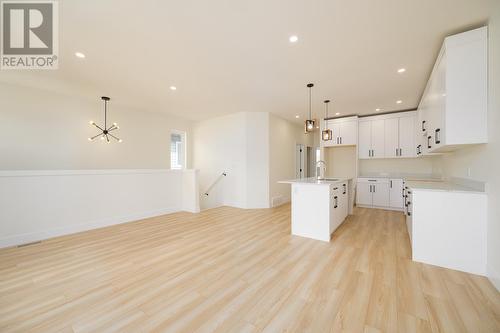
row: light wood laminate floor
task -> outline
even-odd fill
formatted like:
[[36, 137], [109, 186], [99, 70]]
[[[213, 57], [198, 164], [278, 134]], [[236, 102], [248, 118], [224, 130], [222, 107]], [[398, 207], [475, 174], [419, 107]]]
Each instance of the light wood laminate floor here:
[[0, 250], [0, 332], [213, 332], [342, 332], [500, 332], [500, 295], [486, 278], [413, 262], [410, 258], [409, 241], [402, 213], [371, 209], [358, 209], [335, 233], [331, 244], [290, 235], [290, 205], [273, 209], [261, 210], [244, 210], [226, 207], [205, 211], [199, 214], [179, 213], [48, 240], [36, 245]]

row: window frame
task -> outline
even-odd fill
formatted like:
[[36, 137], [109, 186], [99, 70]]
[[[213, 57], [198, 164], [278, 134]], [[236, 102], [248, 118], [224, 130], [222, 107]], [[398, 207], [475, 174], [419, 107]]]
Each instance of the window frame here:
[[[174, 129], [170, 131], [170, 142], [169, 146], [170, 152], [170, 169], [173, 170], [183, 170], [187, 168], [187, 133], [188, 132]], [[180, 135], [181, 139], [180, 143], [181, 143], [184, 149], [181, 158], [180, 168], [174, 167], [176, 168], [173, 167], [172, 162], [172, 153], [173, 155], [172, 146], [172, 135]], [[179, 153], [177, 153], [178, 158], [179, 157]]]

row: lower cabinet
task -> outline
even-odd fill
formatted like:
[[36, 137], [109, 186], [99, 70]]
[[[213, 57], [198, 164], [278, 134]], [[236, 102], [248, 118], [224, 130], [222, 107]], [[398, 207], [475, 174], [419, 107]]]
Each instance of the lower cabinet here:
[[403, 198], [403, 179], [373, 178], [358, 178], [356, 196], [356, 203], [358, 206], [367, 207], [384, 208], [398, 210], [403, 210], [404, 205]]
[[348, 191], [347, 182], [345, 183], [335, 184], [332, 188], [331, 192], [330, 227], [330, 234], [334, 232], [344, 221], [348, 214]]
[[389, 205], [391, 208], [403, 210], [404, 206], [404, 201], [403, 184], [403, 180], [401, 179], [390, 179], [389, 182], [389, 187], [390, 195], [389, 193], [390, 201]]
[[486, 193], [461, 191], [456, 192], [443, 190], [439, 191], [424, 189], [417, 189], [409, 187], [407, 191], [407, 225], [409, 234], [413, 260], [419, 262], [480, 275], [485, 275], [487, 270], [487, 204], [488, 198]]

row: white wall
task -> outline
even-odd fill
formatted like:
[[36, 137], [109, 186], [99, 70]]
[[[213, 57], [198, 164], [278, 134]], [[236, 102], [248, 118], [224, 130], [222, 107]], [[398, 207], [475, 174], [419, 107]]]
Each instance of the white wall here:
[[187, 130], [188, 152], [188, 167], [190, 160], [191, 122], [183, 119], [159, 113], [133, 109], [117, 106], [112, 98], [109, 104], [108, 121], [119, 123], [120, 129], [116, 131], [116, 135], [123, 139], [122, 143], [106, 144], [102, 142], [89, 142], [87, 138], [95, 134], [97, 130], [88, 124], [91, 119], [102, 125], [104, 115], [102, 102], [99, 96], [89, 96], [89, 100], [51, 91], [0, 83], [0, 170], [83, 169], [143, 169], [170, 168], [170, 129]]
[[269, 154], [270, 158], [269, 173], [269, 199], [278, 198], [281, 203], [290, 201], [291, 197], [289, 184], [278, 184], [278, 180], [295, 179], [295, 150], [296, 144], [303, 144], [307, 146], [314, 146], [314, 136], [318, 136], [317, 132], [309, 134], [304, 134], [304, 129], [302, 125], [299, 125], [274, 115], [270, 114], [269, 119]]
[[344, 177], [357, 178], [356, 162], [357, 164], [357, 150], [355, 146], [349, 146], [347, 147], [331, 147], [323, 148], [323, 156], [327, 166], [327, 177]]
[[222, 178], [219, 184], [214, 187], [207, 197], [202, 195], [200, 204], [203, 209], [226, 205], [243, 208], [266, 208], [271, 206], [272, 197], [282, 198], [281, 204], [290, 200], [290, 185], [276, 183], [280, 180], [295, 178], [295, 146], [298, 142], [311, 147], [313, 140], [312, 135], [304, 135], [302, 126], [265, 112], [240, 112], [196, 123], [193, 128], [194, 145], [193, 166], [200, 171], [200, 192], [203, 193], [223, 171], [227, 171], [227, 177]]
[[489, 80], [488, 123], [488, 144], [464, 149], [443, 157], [443, 170], [446, 177], [457, 177], [483, 181], [487, 182], [486, 189], [488, 196], [488, 222], [487, 261], [488, 277], [500, 291], [500, 173], [500, 2], [497, 2], [489, 23]]
[[268, 144], [269, 140], [269, 114], [260, 112], [240, 112], [199, 122], [194, 125], [193, 132], [193, 164], [195, 168], [200, 170], [199, 178], [200, 182], [200, 192], [203, 193], [219, 176], [223, 172], [227, 172], [227, 176], [221, 179], [219, 183], [213, 188], [208, 197], [202, 195], [201, 202], [202, 209], [226, 205], [242, 208], [264, 208], [269, 206], [268, 192], [269, 162]]
[[433, 174], [439, 176], [442, 174], [441, 165], [441, 156], [427, 156], [425, 157], [397, 159], [375, 159], [367, 160], [363, 159], [359, 160], [359, 172], [360, 176], [367, 175], [385, 173], [408, 174], [416, 174], [429, 175]]
[[144, 170], [88, 170], [0, 171], [0, 247], [16, 245], [82, 231], [184, 210], [194, 212], [199, 211], [197, 200], [196, 172], [192, 170]]

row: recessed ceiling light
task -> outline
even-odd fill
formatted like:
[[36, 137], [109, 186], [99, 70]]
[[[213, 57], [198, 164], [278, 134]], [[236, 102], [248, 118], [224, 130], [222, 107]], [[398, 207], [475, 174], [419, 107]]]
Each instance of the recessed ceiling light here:
[[75, 52], [75, 56], [79, 58], [83, 58], [81, 59], [85, 58], [85, 54], [84, 54], [80, 52]]
[[174, 91], [178, 89], [174, 86], [170, 86], [170, 89]]
[[375, 111], [377, 111], [377, 112], [382, 110], [380, 108], [376, 108]]
[[338, 112], [336, 112], [335, 115], [340, 115], [340, 113]]
[[299, 115], [296, 115], [295, 118], [298, 119], [299, 117]]
[[319, 129], [319, 126], [316, 126], [316, 129]]
[[289, 37], [289, 41], [292, 43], [296, 43], [298, 40], [298, 36], [294, 35], [293, 35]]
[[400, 100], [396, 101], [397, 104], [401, 104], [402, 102], [402, 100]]
[[401, 68], [396, 71], [399, 73], [403, 73], [407, 70], [405, 68]]

